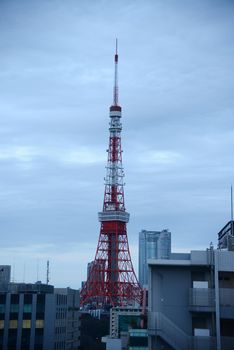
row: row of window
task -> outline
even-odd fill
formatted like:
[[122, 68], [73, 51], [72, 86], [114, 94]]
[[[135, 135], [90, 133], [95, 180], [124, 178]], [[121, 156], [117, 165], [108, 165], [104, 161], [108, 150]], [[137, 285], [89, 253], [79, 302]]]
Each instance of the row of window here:
[[[17, 294], [12, 294], [11, 297], [10, 312], [14, 313], [18, 313], [19, 311], [19, 295]], [[32, 312], [32, 295], [27, 295], [27, 293], [24, 297], [23, 311], [24, 313], [28, 313]], [[45, 295], [38, 295], [37, 298], [36, 311], [37, 313], [42, 312], [44, 312], [45, 308]], [[0, 313], [5, 313], [6, 309], [6, 299], [5, 295], [1, 295], [0, 298]]]
[[66, 327], [56, 327], [55, 330], [55, 334], [61, 334], [66, 333]]
[[[10, 320], [9, 323], [9, 328], [12, 329], [17, 329], [18, 327], [18, 320]], [[23, 329], [27, 329], [31, 328], [31, 320], [23, 320], [22, 323], [22, 327]], [[37, 328], [44, 328], [44, 320], [38, 319], [37, 321], [36, 319], [35, 326]], [[0, 329], [4, 329], [5, 322], [3, 321], [5, 320], [0, 320]]]
[[66, 317], [66, 313], [67, 315], [66, 311], [58, 311], [60, 312], [56, 312], [56, 319], [65, 319]]
[[61, 341], [63, 342], [56, 342], [55, 345], [55, 350], [60, 350], [65, 349], [65, 341]]
[[57, 294], [56, 297], [57, 301], [56, 299], [57, 303], [57, 305], [60, 305], [65, 304], [66, 306], [67, 302], [67, 297], [68, 296], [64, 295]]
[[[19, 311], [19, 304], [12, 304], [11, 303], [9, 312], [12, 313], [18, 313]], [[32, 311], [32, 305], [30, 304], [24, 304], [23, 307], [23, 313], [31, 313]], [[4, 304], [0, 304], [0, 314], [4, 314], [6, 312], [6, 308]], [[37, 314], [38, 313], [42, 313], [44, 312], [44, 308], [40, 307], [36, 309]]]

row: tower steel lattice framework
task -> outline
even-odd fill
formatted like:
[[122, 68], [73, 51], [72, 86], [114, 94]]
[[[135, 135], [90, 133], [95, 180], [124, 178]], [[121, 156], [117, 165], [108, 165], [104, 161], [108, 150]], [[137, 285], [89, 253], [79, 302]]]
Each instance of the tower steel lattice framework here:
[[107, 170], [105, 180], [105, 187], [103, 209], [98, 215], [101, 225], [99, 238], [94, 261], [91, 267], [86, 281], [81, 290], [80, 296], [82, 305], [92, 303], [99, 305], [108, 305], [117, 306], [130, 304], [136, 302], [141, 303], [142, 292], [135, 273], [131, 259], [129, 248], [126, 226], [129, 220], [129, 213], [125, 211], [124, 192], [124, 184], [123, 180], [124, 174], [122, 163], [121, 134], [122, 127], [121, 122], [121, 108], [118, 103], [118, 62], [117, 41], [116, 39], [115, 66], [114, 88], [113, 95], [113, 103], [110, 108], [109, 139]]

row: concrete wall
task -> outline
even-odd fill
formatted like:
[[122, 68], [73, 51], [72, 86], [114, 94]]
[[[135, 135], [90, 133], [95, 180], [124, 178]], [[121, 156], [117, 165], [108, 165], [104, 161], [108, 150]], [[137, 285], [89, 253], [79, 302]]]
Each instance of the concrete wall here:
[[121, 350], [122, 348], [122, 346], [121, 339], [116, 339], [108, 338], [106, 344], [106, 350]]
[[151, 264], [150, 268], [152, 272], [151, 277], [150, 284], [150, 290], [155, 292], [151, 294], [150, 301], [150, 310], [154, 312], [161, 312], [173, 322], [187, 334], [192, 334], [192, 329], [191, 316], [189, 312], [189, 289], [191, 285], [191, 275], [189, 267], [184, 267], [168, 266], [170, 267], [152, 266]]

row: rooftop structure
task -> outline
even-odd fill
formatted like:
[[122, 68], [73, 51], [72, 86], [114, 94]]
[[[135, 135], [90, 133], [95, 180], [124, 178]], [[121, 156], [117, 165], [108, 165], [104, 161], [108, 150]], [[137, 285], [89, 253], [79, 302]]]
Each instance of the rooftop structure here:
[[225, 249], [229, 250], [234, 251], [234, 221], [232, 220], [231, 220], [219, 231], [218, 236], [218, 248], [221, 249]]
[[171, 252], [171, 233], [167, 230], [158, 231], [154, 231], [142, 230], [139, 234], [139, 282], [142, 287], [148, 285], [148, 262], [147, 264], [148, 259], [169, 259]]
[[11, 283], [10, 282], [11, 270], [11, 266], [9, 265], [0, 265], [0, 285], [7, 284]]

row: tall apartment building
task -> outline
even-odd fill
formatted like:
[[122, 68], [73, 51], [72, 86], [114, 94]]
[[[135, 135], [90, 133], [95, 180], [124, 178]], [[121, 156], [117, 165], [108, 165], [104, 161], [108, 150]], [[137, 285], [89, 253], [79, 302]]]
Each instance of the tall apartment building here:
[[190, 349], [197, 350], [230, 350], [234, 349], [234, 251], [222, 250], [215, 250], [211, 247], [205, 251], [193, 251], [189, 254], [172, 254], [169, 260], [162, 259], [158, 260], [154, 259], [149, 260], [149, 310], [148, 317], [149, 349], [165, 349], [186, 350]]
[[156, 231], [152, 231], [142, 230], [139, 234], [139, 282], [142, 287], [148, 284], [148, 268], [147, 259], [169, 259], [171, 252], [171, 234], [168, 230]]
[[1, 285], [0, 294], [0, 350], [43, 350], [60, 349], [67, 350], [77, 350], [79, 345], [79, 315], [78, 317], [79, 302], [78, 291], [68, 288], [55, 290], [53, 286], [39, 282], [34, 284], [18, 283], [10, 283]]

